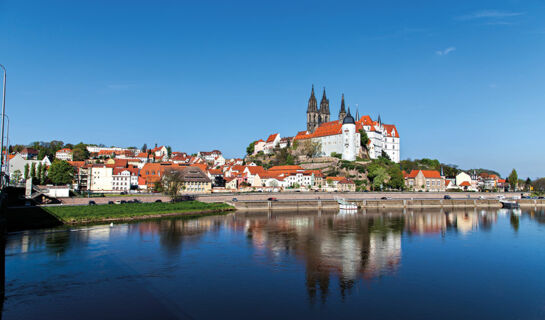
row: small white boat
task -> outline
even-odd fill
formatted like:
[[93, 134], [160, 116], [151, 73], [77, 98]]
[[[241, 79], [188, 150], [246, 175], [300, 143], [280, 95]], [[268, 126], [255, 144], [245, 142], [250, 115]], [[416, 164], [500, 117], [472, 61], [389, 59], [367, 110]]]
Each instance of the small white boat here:
[[339, 204], [339, 208], [343, 211], [357, 211], [358, 207], [357, 204], [353, 203], [354, 202], [349, 202], [342, 198], [336, 197], [335, 199], [338, 203]]

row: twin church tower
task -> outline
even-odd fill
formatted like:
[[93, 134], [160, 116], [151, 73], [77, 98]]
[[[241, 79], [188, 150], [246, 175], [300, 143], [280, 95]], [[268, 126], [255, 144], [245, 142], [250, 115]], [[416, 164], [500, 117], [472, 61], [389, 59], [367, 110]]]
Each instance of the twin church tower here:
[[[329, 99], [327, 99], [325, 88], [324, 88], [322, 97], [319, 110], [317, 106], [317, 101], [314, 90], [314, 85], [312, 85], [311, 95], [308, 102], [307, 115], [307, 131], [312, 132], [323, 123], [330, 122], [330, 118]], [[346, 115], [344, 97], [344, 93], [342, 96], [341, 106], [339, 114], [339, 120], [343, 120]]]

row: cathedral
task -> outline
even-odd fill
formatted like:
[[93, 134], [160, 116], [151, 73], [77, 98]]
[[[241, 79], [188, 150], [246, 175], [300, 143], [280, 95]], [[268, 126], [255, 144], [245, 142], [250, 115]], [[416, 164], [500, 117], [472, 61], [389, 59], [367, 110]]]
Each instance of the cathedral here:
[[[342, 95], [340, 109], [337, 120], [330, 121], [330, 115], [329, 100], [324, 89], [319, 109], [314, 90], [314, 86], [312, 86], [310, 97], [308, 101], [307, 114], [307, 130], [299, 132], [294, 138], [294, 140], [304, 140], [309, 139], [315, 142], [319, 142], [321, 146], [320, 156], [329, 156], [334, 153], [341, 154], [343, 159], [353, 161], [358, 157], [363, 156], [364, 150], [372, 160], [381, 156], [385, 152], [393, 162], [400, 162], [400, 143], [399, 134], [395, 125], [384, 124], [379, 115], [377, 121], [372, 120], [368, 115], [360, 117], [357, 111], [355, 118], [350, 114], [350, 108], [346, 108], [345, 103], [344, 94]], [[368, 142], [366, 146], [360, 145], [360, 132], [365, 132], [368, 137]]]
[[323, 123], [329, 122], [330, 118], [329, 101], [326, 96], [325, 88], [324, 86], [323, 95], [320, 103], [320, 107], [318, 110], [317, 104], [317, 100], [315, 96], [314, 90], [314, 86], [312, 86], [311, 95], [309, 99], [307, 111], [307, 131], [312, 132], [319, 126]]

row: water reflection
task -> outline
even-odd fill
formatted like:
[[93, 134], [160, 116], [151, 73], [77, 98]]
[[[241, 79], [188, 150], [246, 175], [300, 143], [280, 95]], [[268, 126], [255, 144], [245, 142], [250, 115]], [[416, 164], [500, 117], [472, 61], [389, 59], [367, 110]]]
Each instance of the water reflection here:
[[55, 230], [9, 235], [6, 247], [7, 253], [24, 253], [43, 250], [55, 258], [66, 256], [73, 250], [80, 249], [99, 244], [114, 243], [119, 239], [131, 238], [156, 242], [163, 255], [175, 258], [184, 252], [184, 247], [202, 243], [204, 237], [222, 234], [234, 237], [242, 235], [248, 249], [263, 253], [270, 265], [284, 265], [288, 259], [295, 259], [305, 270], [304, 284], [310, 304], [324, 303], [334, 294], [339, 294], [342, 299], [350, 295], [357, 283], [394, 275], [400, 270], [403, 257], [403, 239], [414, 237], [443, 237], [448, 234], [467, 237], [478, 230], [490, 232], [498, 222], [498, 217], [505, 216], [514, 232], [520, 232], [522, 219], [531, 219], [541, 224], [545, 224], [544, 210], [530, 210], [523, 213], [503, 210], [488, 211], [471, 209], [433, 212], [416, 210], [371, 212], [340, 215], [334, 212], [284, 213], [236, 213], [225, 216], [207, 217], [192, 220], [176, 219], [167, 219], [120, 225], [87, 227], [74, 230]]

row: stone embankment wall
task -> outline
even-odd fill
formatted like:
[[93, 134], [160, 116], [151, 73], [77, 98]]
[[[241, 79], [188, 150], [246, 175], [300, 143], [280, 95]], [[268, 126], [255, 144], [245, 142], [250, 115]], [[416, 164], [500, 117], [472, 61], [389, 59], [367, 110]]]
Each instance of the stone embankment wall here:
[[119, 196], [103, 197], [81, 198], [58, 198], [62, 203], [66, 205], [84, 205], [88, 204], [91, 200], [98, 204], [106, 204], [110, 201], [119, 201], [124, 200], [126, 201], [136, 199], [142, 202], [155, 202], [156, 200], [160, 200], [164, 202], [170, 201], [170, 198], [161, 194], [155, 195], [135, 195]]
[[[501, 208], [502, 206], [498, 200], [462, 199], [447, 200], [443, 199], [433, 200], [364, 200], [354, 201], [360, 208], [374, 210], [374, 209], [415, 208]], [[237, 210], [244, 211], [273, 210], [299, 210], [334, 209], [338, 209], [338, 205], [336, 201], [328, 200], [284, 200], [282, 201], [242, 201], [230, 203], [235, 206]], [[540, 207], [545, 206], [545, 200], [538, 200], [524, 199], [518, 201], [521, 207]]]

